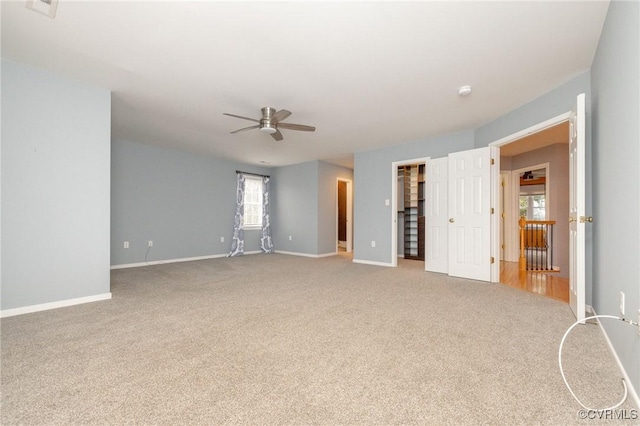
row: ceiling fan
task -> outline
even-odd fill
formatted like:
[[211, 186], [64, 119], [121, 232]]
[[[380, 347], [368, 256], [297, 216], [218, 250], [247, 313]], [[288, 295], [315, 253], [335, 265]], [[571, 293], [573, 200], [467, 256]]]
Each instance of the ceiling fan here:
[[278, 111], [274, 108], [270, 107], [265, 107], [261, 109], [262, 113], [262, 119], [255, 119], [228, 113], [222, 113], [225, 115], [251, 121], [259, 123], [259, 124], [236, 130], [231, 132], [231, 134], [253, 129], [258, 129], [261, 131], [269, 134], [277, 141], [283, 140], [283, 136], [279, 130], [279, 129], [283, 129], [315, 132], [315, 127], [305, 125], [281, 122], [291, 115], [291, 112], [283, 109]]

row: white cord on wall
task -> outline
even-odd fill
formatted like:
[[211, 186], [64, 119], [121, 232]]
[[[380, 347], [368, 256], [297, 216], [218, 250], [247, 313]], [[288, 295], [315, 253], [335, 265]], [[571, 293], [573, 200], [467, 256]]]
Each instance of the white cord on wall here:
[[598, 409], [591, 408], [582, 403], [579, 398], [575, 395], [566, 378], [563, 370], [562, 361], [562, 350], [566, 338], [573, 328], [579, 324], [583, 324], [588, 320], [599, 318], [607, 318], [620, 320], [630, 325], [639, 326], [638, 323], [616, 316], [606, 315], [594, 315], [581, 320], [579, 320], [569, 327], [562, 338], [559, 348], [558, 355], [558, 359], [560, 371], [565, 384], [574, 399], [586, 410], [599, 411], [603, 411], [614, 410], [623, 404], [627, 398], [628, 394], [627, 385], [624, 378], [621, 379], [624, 391], [624, 396], [617, 404], [608, 408]]

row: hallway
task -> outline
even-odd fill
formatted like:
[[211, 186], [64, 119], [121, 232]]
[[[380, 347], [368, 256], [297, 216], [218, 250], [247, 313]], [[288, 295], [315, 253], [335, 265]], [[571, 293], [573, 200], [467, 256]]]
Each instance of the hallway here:
[[551, 273], [532, 271], [520, 271], [518, 262], [509, 262], [501, 261], [500, 268], [500, 283], [513, 287], [519, 288], [526, 291], [535, 293], [568, 303], [569, 301], [569, 279], [565, 278], [559, 277], [557, 273]]

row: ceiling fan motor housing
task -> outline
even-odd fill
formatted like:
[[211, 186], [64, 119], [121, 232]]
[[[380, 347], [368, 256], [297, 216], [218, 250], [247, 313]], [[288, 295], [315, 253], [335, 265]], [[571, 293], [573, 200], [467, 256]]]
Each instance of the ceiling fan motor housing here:
[[271, 120], [273, 116], [276, 112], [275, 108], [269, 107], [264, 107], [261, 109], [262, 113], [262, 118], [260, 121], [260, 126], [259, 130], [266, 133], [271, 134], [276, 133], [277, 129], [276, 125], [272, 125]]

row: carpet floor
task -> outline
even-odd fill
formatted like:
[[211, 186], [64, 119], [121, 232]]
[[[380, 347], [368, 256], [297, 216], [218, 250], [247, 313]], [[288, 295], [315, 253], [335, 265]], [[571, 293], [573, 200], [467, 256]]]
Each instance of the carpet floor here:
[[[575, 319], [565, 303], [502, 285], [478, 282], [423, 272], [420, 262], [401, 261], [396, 269], [352, 263], [345, 255], [316, 259], [275, 254], [225, 258], [115, 270], [111, 273], [112, 300], [6, 318], [1, 321], [1, 424], [6, 425], [180, 424], [351, 425], [434, 424], [635, 424], [638, 420], [581, 420], [577, 412], [581, 408], [571, 397], [559, 374], [557, 352], [561, 337]], [[610, 406], [622, 397], [620, 374], [597, 325], [589, 324], [577, 328], [568, 338], [563, 357], [567, 378], [584, 402], [596, 408]], [[634, 410], [630, 400], [622, 408]]]

